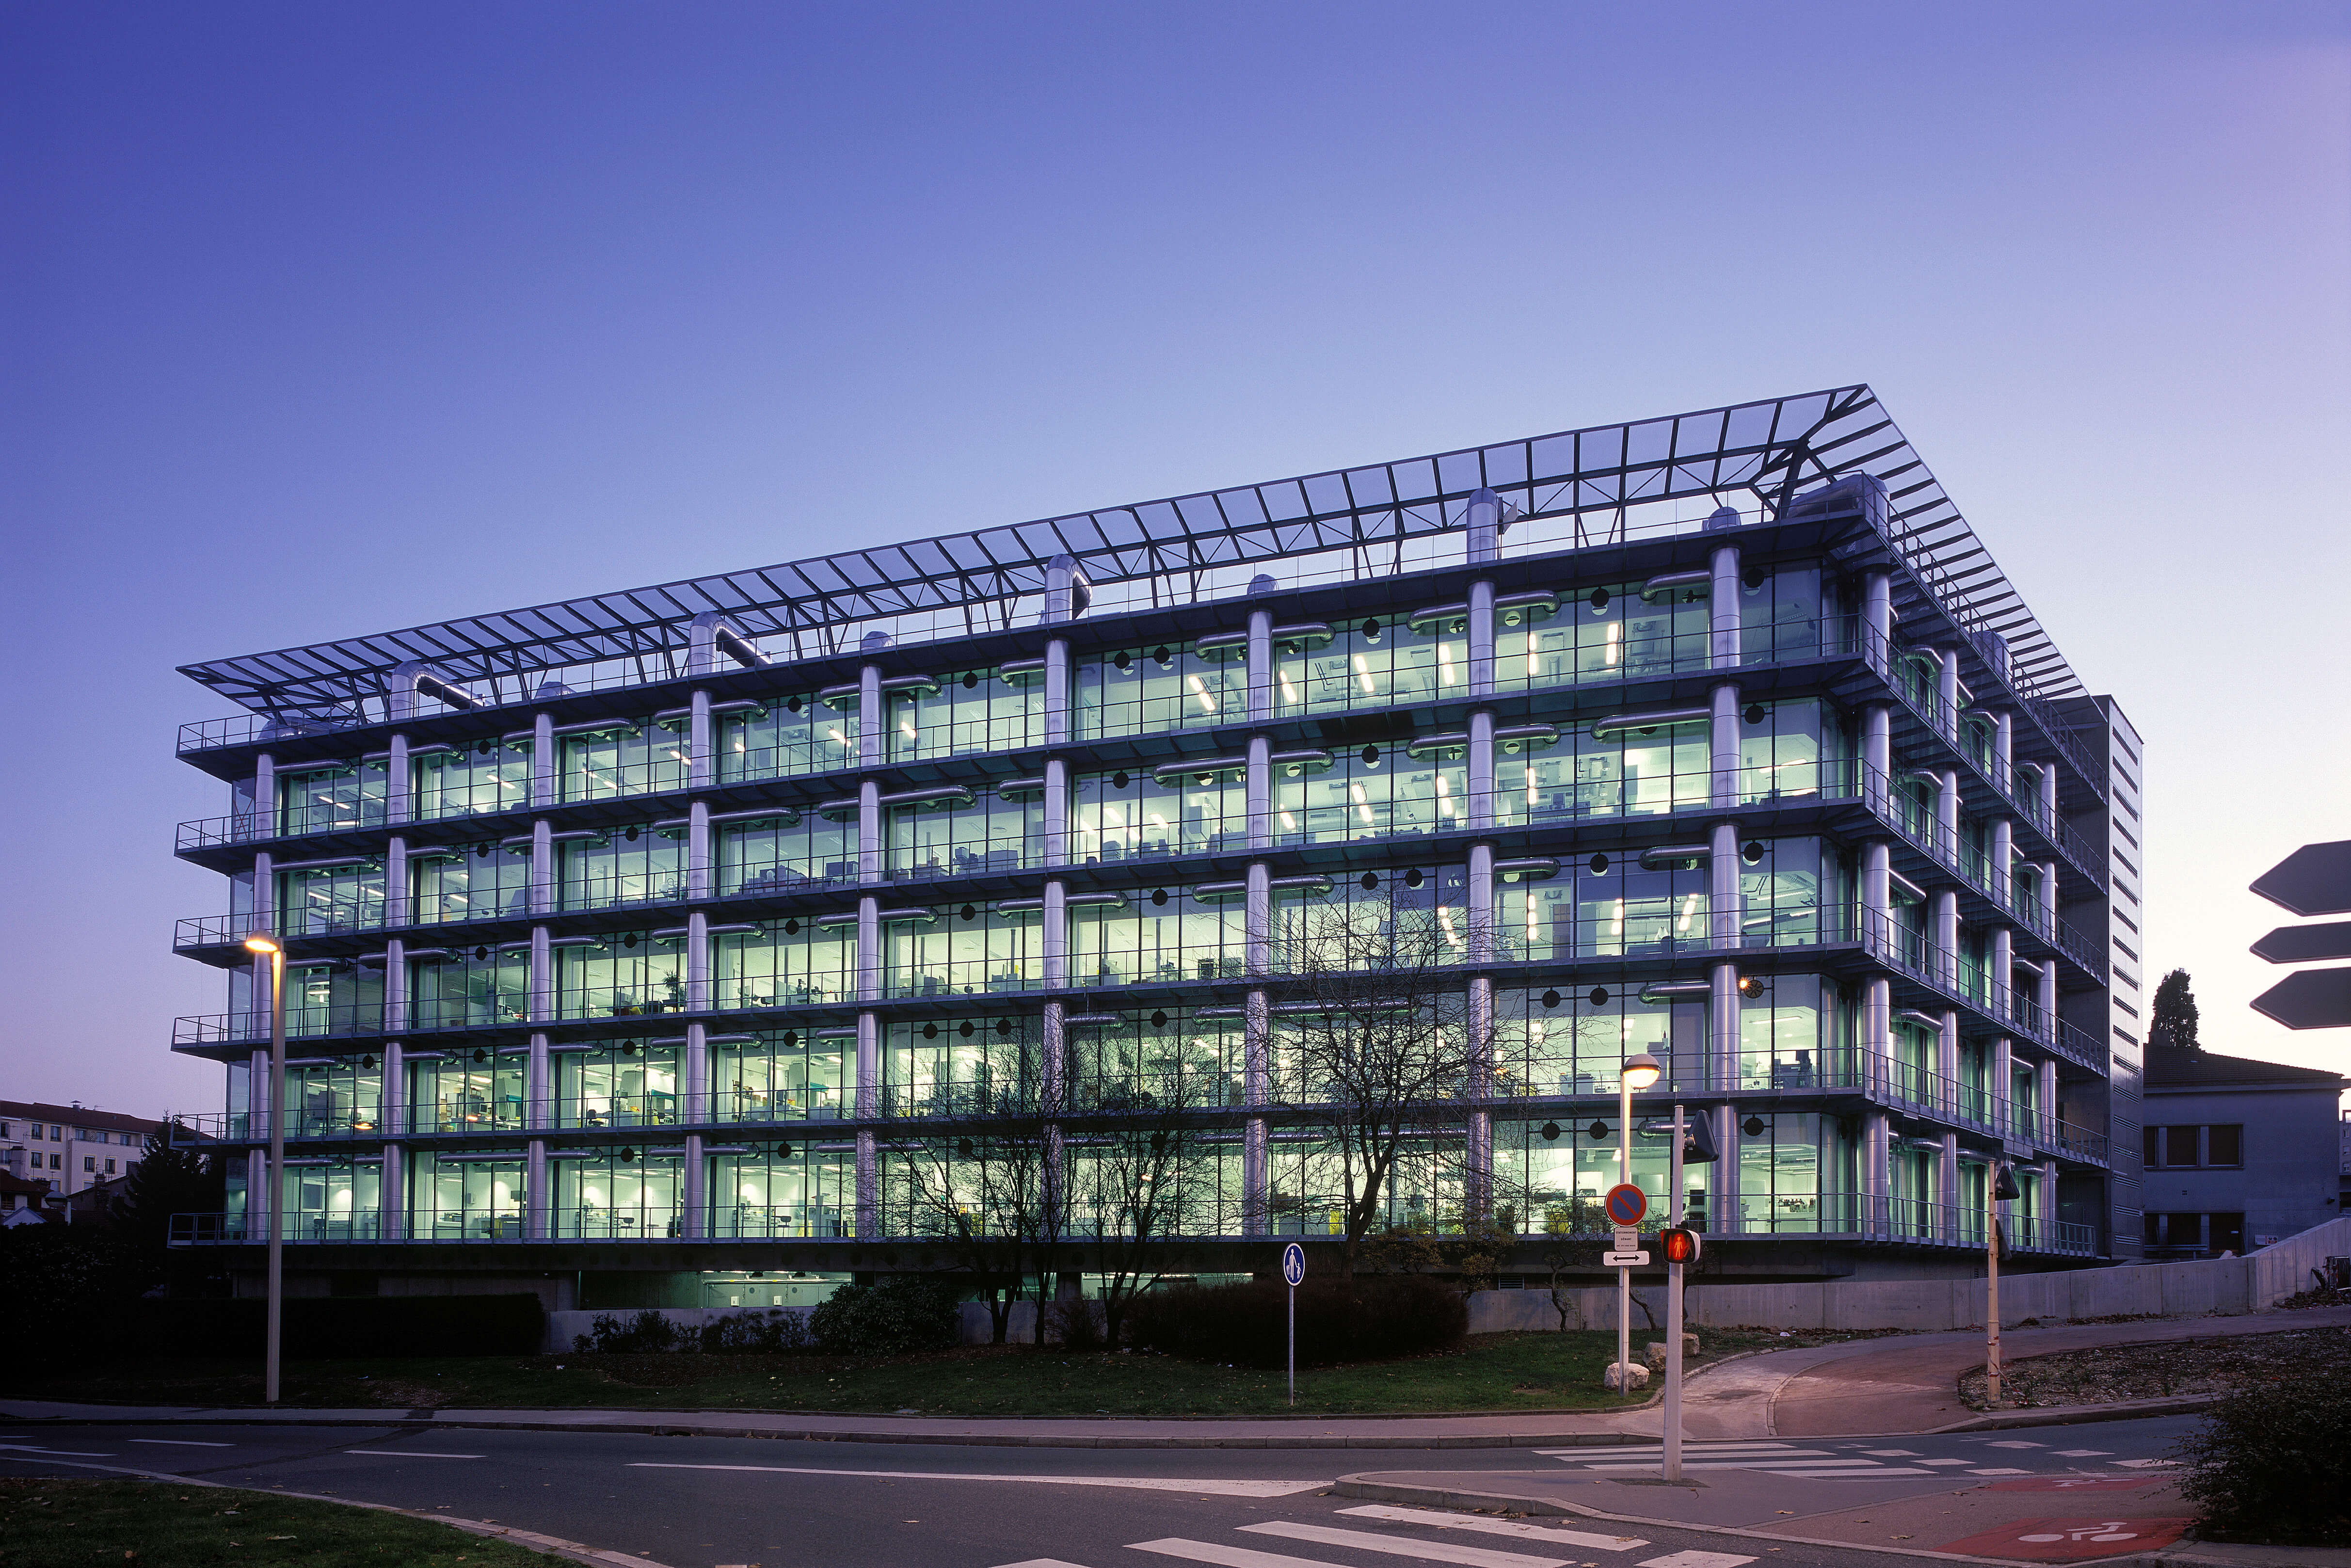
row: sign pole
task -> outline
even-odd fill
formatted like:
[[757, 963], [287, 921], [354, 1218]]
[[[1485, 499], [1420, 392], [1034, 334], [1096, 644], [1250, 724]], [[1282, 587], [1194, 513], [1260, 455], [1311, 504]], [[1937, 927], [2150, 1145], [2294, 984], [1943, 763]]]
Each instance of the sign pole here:
[[[1629, 1398], [1631, 1393], [1629, 1348], [1630, 1344], [1629, 1314], [1632, 1303], [1629, 1267], [1618, 1267], [1619, 1281], [1618, 1322], [1618, 1371], [1620, 1397]], [[1632, 1122], [1632, 1087], [1629, 1075], [1620, 1072], [1620, 1186], [1633, 1186], [1631, 1160]]]
[[[1685, 1266], [1667, 1251], [1668, 1281], [1667, 1360], [1664, 1404], [1663, 1478], [1669, 1482], [1682, 1480], [1682, 1398]], [[1669, 1224], [1677, 1228], [1682, 1224], [1684, 1206], [1684, 1144], [1687, 1113], [1678, 1103], [1674, 1110], [1672, 1151], [1669, 1165]]]
[[1302, 1281], [1305, 1270], [1302, 1247], [1295, 1241], [1285, 1247], [1282, 1258], [1282, 1273], [1288, 1287], [1288, 1349], [1287, 1357], [1288, 1399], [1290, 1406], [1295, 1406], [1295, 1310], [1296, 1290]]
[[1997, 1191], [1999, 1172], [1996, 1168], [1987, 1171], [1987, 1242], [1988, 1319], [1987, 1404], [1995, 1409], [2001, 1404], [2000, 1333], [2001, 1317], [1999, 1300], [1999, 1224]]

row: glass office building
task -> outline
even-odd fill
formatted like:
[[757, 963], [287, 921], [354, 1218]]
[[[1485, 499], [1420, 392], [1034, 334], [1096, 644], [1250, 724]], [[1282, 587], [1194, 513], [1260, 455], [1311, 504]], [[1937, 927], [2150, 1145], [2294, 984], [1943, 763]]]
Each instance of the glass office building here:
[[[2023, 1267], [2135, 1255], [2138, 1222], [2139, 743], [2111, 699], [2086, 695], [2029, 609], [1866, 387], [1847, 388], [893, 545], [186, 668], [246, 712], [183, 729], [180, 756], [226, 788], [226, 815], [181, 826], [179, 854], [225, 875], [226, 913], [183, 922], [177, 949], [222, 971], [223, 1011], [178, 1020], [172, 1047], [224, 1064], [229, 1209], [181, 1221], [183, 1243], [254, 1249], [268, 1204], [283, 1204], [297, 1273], [725, 1282], [946, 1265], [935, 1201], [994, 1127], [1035, 1127], [1052, 1181], [1072, 1182], [1138, 1114], [1165, 1119], [1193, 1148], [1168, 1224], [1190, 1269], [1262, 1268], [1277, 1238], [1331, 1236], [1342, 1204], [1316, 1086], [1297, 1064], [1301, 957], [1317, 930], [1429, 932], [1440, 974], [1412, 1005], [1463, 1037], [1471, 1069], [1420, 1119], [1385, 1212], [1444, 1227], [1482, 1211], [1521, 1234], [1525, 1262], [1593, 1222], [1629, 1133], [1636, 1178], [1664, 1197], [1670, 1107], [1710, 1120], [1722, 1158], [1687, 1175], [1720, 1270], [1763, 1280], [1978, 1268], [1993, 1165], [2018, 1172], [2004, 1226]], [[239, 944], [256, 927], [287, 938], [287, 1169], [268, 1183], [267, 974]], [[1619, 1063], [1645, 1049], [1667, 1065], [1629, 1130], [1615, 1114]], [[972, 1227], [1005, 1224], [977, 1181], [958, 1211]]]

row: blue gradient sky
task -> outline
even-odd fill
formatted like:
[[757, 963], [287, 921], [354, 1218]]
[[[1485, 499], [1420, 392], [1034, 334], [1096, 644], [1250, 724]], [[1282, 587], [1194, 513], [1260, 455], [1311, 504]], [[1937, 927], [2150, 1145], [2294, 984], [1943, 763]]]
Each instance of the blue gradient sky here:
[[79, 1], [0, 9], [0, 497], [7, 543], [5, 1014], [0, 1096], [79, 1099], [136, 1113], [217, 1107], [218, 1072], [166, 1056], [171, 1016], [224, 1006], [217, 977], [168, 954], [172, 918], [225, 908], [220, 880], [171, 861], [171, 823], [224, 810], [224, 790], [171, 759], [173, 725], [222, 711], [173, 664], [840, 548], [1837, 383], [1873, 382], [2095, 690], [2115, 691], [2148, 739], [2150, 968], [2192, 967], [2214, 1048], [2351, 1067], [2344, 1035], [2290, 1036], [2244, 1008], [2272, 975], [2244, 950], [2274, 919], [2242, 884], [2300, 841], [2349, 835], [2342, 587], [2351, 559], [2343, 461], [2351, 445], [2351, 5], [2331, 5], [923, 6], [121, 6]]

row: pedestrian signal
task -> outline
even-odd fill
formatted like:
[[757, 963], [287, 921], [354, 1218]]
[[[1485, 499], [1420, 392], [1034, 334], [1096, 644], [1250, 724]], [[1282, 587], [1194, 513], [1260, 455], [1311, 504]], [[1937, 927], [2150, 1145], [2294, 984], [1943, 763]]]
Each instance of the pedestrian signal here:
[[1698, 1233], [1685, 1226], [1666, 1228], [1660, 1236], [1663, 1255], [1666, 1262], [1686, 1264], [1697, 1262], [1702, 1247]]
[[1719, 1158], [1710, 1114], [1702, 1113], [1687, 1124], [1683, 1153], [1684, 1163], [1713, 1163]]

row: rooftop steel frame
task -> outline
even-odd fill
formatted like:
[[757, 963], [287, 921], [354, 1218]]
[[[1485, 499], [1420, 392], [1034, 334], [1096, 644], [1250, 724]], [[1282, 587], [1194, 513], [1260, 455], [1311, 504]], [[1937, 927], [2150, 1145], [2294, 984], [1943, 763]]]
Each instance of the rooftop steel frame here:
[[1678, 498], [1750, 492], [1773, 515], [1808, 485], [1861, 472], [1881, 479], [1890, 494], [1889, 541], [1958, 623], [2006, 639], [2012, 678], [2023, 695], [2053, 700], [2083, 690], [2063, 656], [1868, 386], [1855, 386], [1553, 434], [874, 548], [181, 667], [183, 673], [256, 713], [291, 720], [347, 716], [386, 694], [395, 669], [420, 662], [455, 683], [684, 653], [695, 617], [716, 612], [751, 638], [811, 632], [953, 606], [992, 606], [1005, 625], [1018, 599], [1043, 594], [1048, 562], [1068, 556], [1093, 584], [1182, 576], [1324, 550], [1382, 546], [1462, 527], [1469, 497], [1489, 487], [1524, 518], [1625, 512]]

